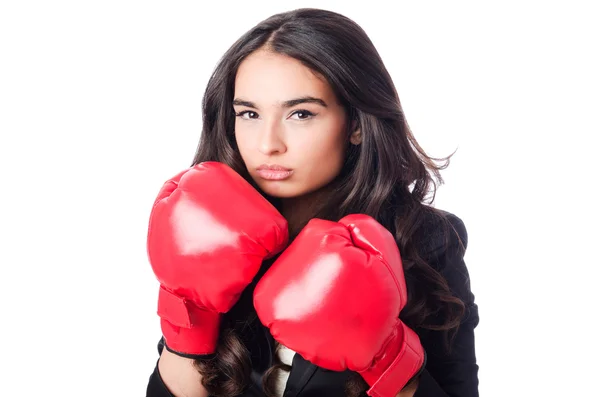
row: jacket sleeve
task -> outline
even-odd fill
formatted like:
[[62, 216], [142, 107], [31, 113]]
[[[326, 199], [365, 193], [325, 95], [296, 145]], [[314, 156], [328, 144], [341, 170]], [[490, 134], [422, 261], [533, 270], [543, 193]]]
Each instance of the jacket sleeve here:
[[451, 339], [450, 352], [446, 348], [443, 332], [426, 330], [418, 332], [427, 355], [426, 367], [421, 376], [415, 397], [478, 397], [478, 366], [476, 360], [475, 349], [474, 330], [479, 321], [478, 309], [471, 291], [469, 274], [464, 259], [468, 238], [467, 230], [462, 220], [453, 214], [445, 213], [450, 224], [448, 228], [437, 226], [435, 231], [431, 229], [428, 233], [433, 243], [426, 256], [429, 262], [446, 280], [452, 293], [463, 301], [465, 305], [465, 313], [454, 339]]
[[[175, 397], [168, 389], [164, 383], [160, 375], [158, 367], [158, 359], [157, 361], [154, 370], [150, 376], [149, 381], [146, 392], [146, 397]], [[158, 351], [160, 355], [164, 346], [162, 337], [158, 344]]]

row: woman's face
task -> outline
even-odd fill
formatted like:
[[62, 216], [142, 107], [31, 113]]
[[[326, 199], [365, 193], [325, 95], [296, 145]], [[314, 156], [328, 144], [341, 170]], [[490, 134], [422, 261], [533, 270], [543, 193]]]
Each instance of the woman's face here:
[[260, 50], [250, 55], [241, 63], [236, 77], [233, 107], [236, 115], [235, 124], [235, 136], [239, 150], [249, 173], [260, 189], [270, 196], [282, 198], [298, 197], [316, 191], [331, 182], [339, 173], [342, 167], [348, 139], [345, 123], [345, 111], [337, 102], [335, 95], [327, 82], [297, 60], [286, 56]]

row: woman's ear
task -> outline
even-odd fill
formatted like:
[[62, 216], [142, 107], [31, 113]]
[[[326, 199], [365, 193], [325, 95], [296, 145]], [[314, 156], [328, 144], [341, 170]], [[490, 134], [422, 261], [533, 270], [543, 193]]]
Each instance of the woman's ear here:
[[356, 129], [351, 135], [350, 138], [350, 142], [354, 145], [359, 145], [362, 141], [362, 137], [360, 129]]

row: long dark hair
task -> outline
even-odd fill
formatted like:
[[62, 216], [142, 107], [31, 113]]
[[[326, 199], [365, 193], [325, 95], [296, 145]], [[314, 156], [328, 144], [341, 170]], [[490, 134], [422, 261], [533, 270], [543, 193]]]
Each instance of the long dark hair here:
[[[403, 259], [409, 297], [408, 304], [399, 316], [410, 328], [443, 331], [449, 340], [458, 327], [465, 310], [464, 303], [452, 294], [445, 280], [422, 256], [425, 235], [418, 233], [427, 217], [434, 216], [445, 222], [444, 216], [432, 207], [438, 185], [444, 182], [439, 172], [448, 166], [451, 155], [441, 159], [428, 156], [415, 139], [408, 125], [392, 80], [372, 42], [362, 28], [349, 18], [331, 11], [304, 8], [271, 16], [244, 34], [223, 56], [209, 80], [203, 102], [203, 128], [193, 165], [205, 161], [218, 161], [228, 164], [256, 187], [247, 172], [235, 142], [233, 101], [235, 77], [239, 66], [246, 56], [259, 49], [265, 49], [295, 58], [327, 80], [346, 110], [350, 135], [354, 127], [360, 128], [362, 139], [361, 145], [348, 145], [344, 169], [327, 191], [327, 197], [312, 216], [335, 221], [350, 213], [363, 213], [374, 217], [395, 236]], [[236, 329], [238, 321], [225, 322], [216, 356], [210, 360], [197, 360], [196, 365], [203, 376], [203, 384], [212, 396], [238, 395], [249, 381], [250, 371], [249, 352], [241, 342]], [[357, 395], [367, 389], [367, 385], [359, 376], [350, 380], [349, 394]], [[265, 374], [264, 383], [265, 391], [272, 396], [273, 375], [275, 366]]]

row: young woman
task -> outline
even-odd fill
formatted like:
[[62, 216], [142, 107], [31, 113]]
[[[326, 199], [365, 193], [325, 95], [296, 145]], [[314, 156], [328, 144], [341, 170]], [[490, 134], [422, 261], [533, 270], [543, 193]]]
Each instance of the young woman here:
[[227, 51], [208, 83], [203, 106], [203, 131], [192, 166], [163, 184], [151, 213], [148, 236], [148, 257], [160, 284], [158, 308], [163, 336], [158, 345], [160, 357], [148, 383], [147, 396], [441, 396], [478, 396], [478, 373], [474, 345], [474, 331], [479, 319], [464, 260], [468, 232], [459, 217], [431, 206], [437, 183], [443, 182], [439, 172], [448, 165], [449, 158], [440, 166], [422, 150], [412, 135], [390, 76], [366, 33], [353, 21], [337, 13], [315, 9], [300, 9], [270, 17], [246, 33]]

